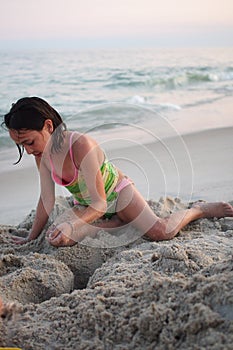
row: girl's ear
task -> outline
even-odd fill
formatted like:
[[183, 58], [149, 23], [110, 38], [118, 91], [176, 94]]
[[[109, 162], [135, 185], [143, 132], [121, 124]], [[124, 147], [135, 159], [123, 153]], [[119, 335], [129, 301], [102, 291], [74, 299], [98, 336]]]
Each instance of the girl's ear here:
[[50, 134], [52, 134], [54, 130], [53, 123], [51, 119], [46, 119], [44, 123], [44, 127], [46, 131], [47, 130]]

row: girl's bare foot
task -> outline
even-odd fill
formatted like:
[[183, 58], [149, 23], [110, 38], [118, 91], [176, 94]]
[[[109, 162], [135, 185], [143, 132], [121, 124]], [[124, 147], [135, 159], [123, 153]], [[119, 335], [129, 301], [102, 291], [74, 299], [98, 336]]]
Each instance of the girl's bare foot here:
[[229, 203], [223, 202], [205, 203], [207, 202], [197, 202], [191, 207], [199, 211], [200, 217], [201, 218], [210, 218], [214, 217], [218, 218], [229, 217], [233, 217], [233, 208]]

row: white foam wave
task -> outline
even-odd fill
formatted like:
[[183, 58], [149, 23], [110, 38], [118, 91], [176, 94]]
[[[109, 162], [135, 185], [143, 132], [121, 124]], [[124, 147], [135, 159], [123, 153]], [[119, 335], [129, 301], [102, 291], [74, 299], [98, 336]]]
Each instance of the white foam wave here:
[[135, 95], [133, 96], [128, 99], [127, 100], [126, 102], [130, 104], [138, 104], [140, 105], [148, 103], [146, 98], [142, 96], [138, 95]]
[[163, 110], [174, 110], [178, 111], [182, 109], [181, 106], [175, 104], [169, 103], [160, 103], [162, 104], [158, 104], [158, 107]]

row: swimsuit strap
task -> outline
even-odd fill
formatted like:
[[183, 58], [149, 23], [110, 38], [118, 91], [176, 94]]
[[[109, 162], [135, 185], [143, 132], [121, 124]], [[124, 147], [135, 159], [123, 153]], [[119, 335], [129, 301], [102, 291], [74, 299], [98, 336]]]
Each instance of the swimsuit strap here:
[[72, 132], [70, 138], [69, 143], [69, 147], [70, 157], [75, 169], [75, 174], [74, 178], [78, 177], [77, 176], [78, 171], [74, 161], [73, 148], [72, 149], [73, 143], [73, 137], [75, 133], [76, 132]]
[[62, 184], [61, 180], [57, 177], [57, 176], [55, 172], [54, 166], [52, 160], [51, 156], [49, 153], [49, 158], [51, 169], [51, 175], [52, 179], [55, 183], [63, 185]]
[[55, 171], [54, 164], [53, 164], [51, 156], [49, 154], [49, 159], [51, 167], [51, 175], [54, 182], [58, 184], [63, 186], [67, 186], [71, 185], [78, 176], [78, 170], [76, 166], [75, 166], [73, 153], [72, 144], [73, 134], [74, 136], [75, 132], [72, 132], [70, 136], [69, 145], [69, 149], [70, 157], [74, 167], [74, 176], [72, 180], [68, 183], [64, 182], [63, 180], [58, 177]]

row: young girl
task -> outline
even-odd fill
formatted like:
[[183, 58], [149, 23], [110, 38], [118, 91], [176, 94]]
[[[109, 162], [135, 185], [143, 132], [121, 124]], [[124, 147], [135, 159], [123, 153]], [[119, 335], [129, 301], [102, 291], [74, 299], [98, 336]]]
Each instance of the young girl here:
[[[194, 220], [206, 217], [218, 217], [233, 216], [233, 207], [226, 203], [200, 203], [189, 209], [174, 213], [168, 217], [162, 219], [155, 215], [147, 203], [138, 191], [132, 181], [127, 177], [107, 159], [105, 154], [96, 141], [86, 134], [68, 131], [58, 112], [42, 99], [37, 97], [26, 97], [17, 101], [5, 116], [3, 124], [7, 127], [10, 136], [18, 148], [19, 154], [19, 159], [17, 163], [21, 160], [24, 150], [35, 157], [40, 176], [41, 192], [33, 225], [27, 238], [14, 237], [15, 242], [21, 244], [34, 240], [39, 236], [46, 223], [55, 203], [55, 183], [66, 187], [73, 196], [75, 201], [84, 206], [84, 210], [80, 210], [75, 206], [59, 219], [60, 223], [50, 228], [48, 234], [48, 241], [55, 246], [72, 245], [81, 240], [87, 235], [95, 235], [100, 227], [109, 229], [130, 223], [148, 237], [154, 240], [165, 240], [172, 239], [185, 225]], [[100, 224], [95, 223], [97, 219], [107, 216], [109, 220], [105, 220]]]

